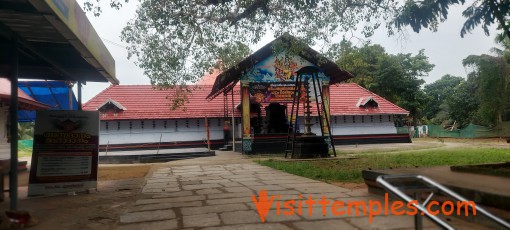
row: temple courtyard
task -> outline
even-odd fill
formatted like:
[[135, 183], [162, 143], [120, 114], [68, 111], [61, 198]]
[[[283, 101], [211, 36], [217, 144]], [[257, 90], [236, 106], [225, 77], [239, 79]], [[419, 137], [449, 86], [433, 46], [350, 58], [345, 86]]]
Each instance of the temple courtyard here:
[[[354, 186], [327, 183], [298, 176], [257, 164], [252, 157], [228, 151], [216, 151], [216, 156], [173, 161], [165, 163], [125, 165], [101, 165], [98, 183], [98, 191], [87, 194], [73, 194], [44, 197], [26, 198], [26, 185], [20, 184], [20, 210], [29, 210], [38, 223], [29, 229], [317, 229], [414, 229], [414, 216], [374, 215], [363, 214], [362, 206], [347, 207], [348, 202], [384, 202], [384, 196], [369, 194], [363, 185]], [[489, 229], [489, 228], [453, 217], [448, 217], [449, 223], [460, 229]], [[347, 204], [342, 215], [332, 213], [333, 201], [341, 201]], [[306, 202], [311, 196], [317, 203], [323, 197], [331, 203], [325, 204], [312, 204], [312, 210]], [[439, 229], [430, 221], [424, 220], [424, 229]], [[294, 212], [290, 214], [285, 202], [294, 200]], [[264, 194], [262, 190], [267, 191], [268, 201], [263, 203]], [[8, 204], [7, 200], [0, 205], [4, 210]], [[259, 210], [264, 214], [265, 223], [262, 222]], [[1, 227], [7, 228], [5, 217]], [[299, 202], [303, 213], [298, 213]], [[270, 201], [272, 194], [275, 198]]]

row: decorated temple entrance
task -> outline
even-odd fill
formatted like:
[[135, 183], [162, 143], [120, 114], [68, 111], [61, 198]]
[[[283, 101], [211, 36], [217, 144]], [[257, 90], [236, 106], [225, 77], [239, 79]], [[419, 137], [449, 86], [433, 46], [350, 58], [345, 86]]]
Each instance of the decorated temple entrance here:
[[[347, 80], [353, 76], [349, 73], [342, 70], [334, 63], [330, 61], [317, 52], [290, 35], [283, 35], [254, 53], [230, 69], [224, 72], [217, 77], [211, 92], [207, 98], [212, 99], [219, 95], [240, 89], [242, 120], [242, 153], [283, 152], [287, 149], [290, 131], [295, 132], [299, 135], [305, 130], [305, 123], [312, 133], [327, 134], [323, 132], [327, 123], [322, 121], [329, 121], [329, 86]], [[310, 99], [315, 103], [320, 102], [321, 106], [314, 105], [309, 100], [307, 104], [301, 102], [301, 106], [314, 106], [324, 111], [311, 113], [306, 116], [301, 112], [291, 117], [292, 107], [298, 101], [305, 102]], [[297, 89], [298, 71], [306, 66], [314, 69], [314, 84], [311, 77], [307, 79], [312, 87], [304, 88], [304, 84]], [[294, 51], [296, 46], [300, 47], [299, 52]]]

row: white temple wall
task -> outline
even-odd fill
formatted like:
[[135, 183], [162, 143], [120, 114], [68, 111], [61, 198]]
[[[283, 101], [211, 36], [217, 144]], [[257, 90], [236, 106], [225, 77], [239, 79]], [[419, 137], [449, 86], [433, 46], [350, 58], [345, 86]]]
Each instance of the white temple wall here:
[[[206, 141], [206, 134], [205, 119], [180, 119], [158, 120], [132, 120], [110, 121], [100, 121], [100, 145], [113, 144], [142, 143], [158, 143], [161, 137], [161, 142], [172, 142], [195, 141]], [[213, 140], [223, 139], [223, 118], [209, 118], [210, 139]], [[239, 119], [236, 120], [236, 137], [240, 137]]]
[[[385, 134], [396, 134], [397, 130], [394, 124], [394, 119], [393, 115], [358, 115], [354, 116], [350, 115], [348, 116], [331, 116], [331, 122], [332, 135], [362, 135]], [[313, 133], [320, 134], [320, 126], [315, 125], [311, 128]], [[318, 123], [317, 119], [313, 119], [313, 123]]]

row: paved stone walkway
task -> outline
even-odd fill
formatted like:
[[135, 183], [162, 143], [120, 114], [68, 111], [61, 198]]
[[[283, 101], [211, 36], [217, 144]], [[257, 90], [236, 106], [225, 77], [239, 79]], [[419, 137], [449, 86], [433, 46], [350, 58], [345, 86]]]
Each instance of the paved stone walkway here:
[[[318, 204], [312, 205], [312, 212], [310, 216], [308, 205], [304, 203], [309, 196], [318, 202], [322, 196], [332, 201], [364, 201], [368, 204], [369, 200], [378, 200], [382, 202], [382, 197], [369, 194], [364, 190], [352, 190], [297, 176], [262, 166], [245, 159], [238, 159], [237, 163], [232, 163], [228, 156], [241, 158], [233, 153], [229, 153], [226, 158], [219, 152], [217, 157], [211, 157], [209, 161], [205, 158], [180, 161], [157, 168], [147, 180], [139, 198], [129, 211], [120, 217], [120, 229], [256, 229], [413, 229], [414, 224], [412, 216], [376, 216], [370, 224], [368, 216], [353, 216], [356, 209], [362, 213], [362, 207], [345, 207], [343, 211], [352, 211], [352, 215], [334, 215], [331, 210], [333, 205], [328, 203], [323, 211], [323, 206]], [[253, 194], [259, 200], [260, 190], [266, 190], [269, 195], [277, 195], [266, 216], [266, 223], [262, 223], [256, 207], [252, 199]], [[283, 201], [296, 200], [295, 207], [302, 201], [302, 214], [298, 216], [296, 207], [294, 215], [284, 215], [283, 212], [290, 210], [285, 208]], [[425, 226], [429, 229], [436, 229], [431, 222], [425, 220]], [[221, 163], [223, 156], [228, 163], [211, 165], [207, 163]], [[279, 212], [277, 202], [281, 200]], [[322, 215], [325, 210], [327, 215]]]

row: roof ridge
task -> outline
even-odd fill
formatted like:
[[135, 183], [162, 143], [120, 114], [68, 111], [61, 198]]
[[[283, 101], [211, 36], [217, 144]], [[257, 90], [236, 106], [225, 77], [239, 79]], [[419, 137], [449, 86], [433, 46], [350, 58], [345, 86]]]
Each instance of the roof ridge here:
[[87, 101], [88, 102], [83, 103], [82, 107], [84, 107], [88, 106], [89, 103], [104, 93], [108, 90], [114, 87], [115, 86], [117, 85], [110, 84], [110, 86], [109, 86], [103, 90]]
[[402, 108], [394, 103], [379, 95], [363, 87], [356, 83], [351, 83], [353, 84], [359, 88], [360, 88], [365, 91], [371, 94], [372, 95], [374, 95], [379, 98], [377, 99], [382, 99], [384, 101], [389, 103], [394, 106], [407, 112], [410, 112], [406, 110], [407, 109]]

